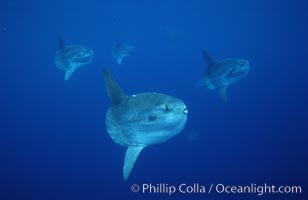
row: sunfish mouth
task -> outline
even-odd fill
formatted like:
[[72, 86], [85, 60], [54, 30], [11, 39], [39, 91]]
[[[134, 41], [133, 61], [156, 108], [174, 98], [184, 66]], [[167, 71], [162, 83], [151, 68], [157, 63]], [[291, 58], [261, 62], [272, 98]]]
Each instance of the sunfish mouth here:
[[184, 107], [184, 111], [183, 109], [184, 114], [188, 115], [186, 114], [188, 114], [188, 110], [187, 107]]
[[249, 70], [248, 71], [248, 67], [242, 67], [241, 70], [236, 74], [239, 76], [246, 76], [247, 75]]
[[243, 72], [248, 72], [249, 70], [249, 65], [244, 65], [242, 66], [241, 66], [240, 70]]

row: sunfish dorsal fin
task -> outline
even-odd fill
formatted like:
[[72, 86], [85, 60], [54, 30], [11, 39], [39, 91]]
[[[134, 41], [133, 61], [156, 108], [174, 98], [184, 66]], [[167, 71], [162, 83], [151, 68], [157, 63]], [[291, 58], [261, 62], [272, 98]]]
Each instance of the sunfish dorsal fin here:
[[107, 92], [110, 99], [113, 105], [116, 105], [120, 103], [124, 100], [126, 96], [124, 92], [122, 90], [118, 84], [114, 79], [109, 73], [107, 69], [104, 69], [104, 79]]
[[125, 156], [124, 164], [123, 169], [123, 177], [126, 181], [129, 176], [139, 155], [142, 150], [145, 147], [143, 146], [129, 146], [127, 149]]
[[222, 88], [218, 88], [217, 90], [220, 96], [225, 103], [227, 103], [228, 100], [227, 95], [227, 87], [220, 87]]
[[215, 62], [212, 57], [209, 56], [207, 52], [203, 49], [202, 51], [203, 57], [208, 66], [208, 68], [209, 68], [214, 65], [215, 65]]
[[58, 33], [56, 37], [58, 46], [59, 49], [64, 49], [65, 48], [65, 44], [63, 39]]
[[118, 47], [122, 46], [121, 45], [119, 41], [117, 39], [115, 42], [115, 46]]

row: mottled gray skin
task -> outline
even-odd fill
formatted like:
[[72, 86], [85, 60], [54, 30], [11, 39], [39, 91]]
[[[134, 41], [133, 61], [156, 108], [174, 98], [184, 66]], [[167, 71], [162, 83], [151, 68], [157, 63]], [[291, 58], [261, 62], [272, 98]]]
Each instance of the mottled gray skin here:
[[228, 59], [221, 61], [215, 62], [203, 49], [203, 55], [208, 67], [204, 75], [203, 83], [211, 90], [217, 90], [223, 100], [223, 101], [227, 102], [227, 95], [226, 93], [229, 86], [234, 84], [245, 77], [246, 77], [249, 71], [249, 63], [247, 60], [243, 59]]
[[122, 103], [112, 107], [109, 109], [106, 115], [106, 124], [108, 132], [113, 140], [118, 144], [123, 146], [138, 145], [147, 146], [162, 143], [177, 135], [183, 128], [185, 124], [187, 116], [184, 112], [185, 104], [180, 100], [167, 95], [155, 93], [142, 93], [132, 96], [128, 96]]
[[127, 147], [123, 169], [123, 177], [125, 181], [130, 174], [137, 158], [142, 149], [148, 146], [165, 142], [172, 138], [181, 132], [185, 125], [188, 111], [184, 103], [179, 99], [167, 95], [156, 93], [142, 93], [135, 95], [125, 95], [116, 82], [105, 69], [104, 76], [108, 96], [109, 96], [113, 105], [108, 110], [106, 116], [106, 123], [107, 131], [112, 139], [118, 144]]
[[56, 52], [55, 61], [56, 67], [66, 72], [65, 79], [67, 81], [75, 70], [86, 65], [91, 63], [93, 58], [94, 53], [93, 50], [87, 47], [79, 45], [73, 45], [69, 46], [66, 46], [62, 49], [61, 49]]
[[120, 43], [117, 41], [116, 40], [114, 47], [113, 45], [112, 54], [113, 56], [116, 60], [118, 65], [120, 65], [122, 62], [123, 58], [130, 56], [135, 49], [135, 47], [131, 45], [127, 44]]

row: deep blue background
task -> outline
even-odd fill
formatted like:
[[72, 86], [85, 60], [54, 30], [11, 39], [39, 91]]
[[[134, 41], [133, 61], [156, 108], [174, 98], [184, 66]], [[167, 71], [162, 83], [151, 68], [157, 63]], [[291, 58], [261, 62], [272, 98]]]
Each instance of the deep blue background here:
[[[251, 183], [283, 185], [302, 185], [304, 191], [303, 195], [265, 195], [264, 199], [307, 199], [308, 105], [308, 66], [307, 62], [308, 42], [308, 2], [304, 0], [244, 0], [186, 1], [182, 0], [130, 1], [33, 1], [2, 0], [0, 4], [0, 153], [0, 199], [101, 199], [171, 199], [165, 195], [144, 195], [131, 193], [130, 188], [131, 183], [165, 183], [172, 184], [198, 182], [202, 184], [221, 183], [232, 185], [247, 185]], [[112, 141], [106, 131], [105, 114], [110, 104], [105, 91], [102, 74], [104, 67], [109, 68], [127, 94], [155, 91], [172, 95], [182, 99], [189, 108], [188, 122], [183, 133], [166, 143], [147, 148], [141, 154], [128, 181], [122, 181], [122, 166], [125, 150]], [[206, 66], [200, 54], [203, 47], [218, 60], [233, 57], [247, 58], [250, 62], [251, 69], [247, 77], [229, 89], [229, 102], [225, 105], [214, 91], [194, 86], [201, 78]], [[64, 73], [54, 66], [54, 56], [57, 49], [55, 36], [59, 32], [68, 44], [81, 44], [94, 48], [95, 56], [92, 64], [75, 72], [68, 82], [64, 82]], [[124, 60], [122, 66], [118, 66], [110, 53], [115, 39], [136, 46], [135, 54]], [[172, 198], [191, 199], [205, 198], [214, 199], [256, 199], [260, 197], [253, 195], [180, 195]], [[186, 139], [193, 132], [198, 132], [198, 139], [192, 142]]]

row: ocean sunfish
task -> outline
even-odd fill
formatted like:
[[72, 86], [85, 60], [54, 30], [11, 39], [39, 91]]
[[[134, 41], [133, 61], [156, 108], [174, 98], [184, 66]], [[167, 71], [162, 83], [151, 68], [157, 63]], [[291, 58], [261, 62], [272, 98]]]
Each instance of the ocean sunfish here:
[[182, 100], [164, 94], [154, 93], [142, 93], [134, 95], [126, 95], [106, 69], [104, 72], [104, 78], [107, 92], [113, 106], [109, 108], [106, 114], [106, 125], [107, 131], [115, 143], [127, 147], [123, 169], [123, 177], [126, 181], [132, 170], [138, 156], [142, 149], [148, 146], [165, 142], [174, 137], [182, 131], [186, 123], [188, 111]]
[[94, 54], [93, 50], [87, 47], [80, 45], [73, 45], [65, 46], [63, 39], [58, 34], [57, 38], [59, 50], [56, 52], [55, 59], [55, 63], [56, 67], [64, 71], [65, 71], [65, 81], [67, 81], [71, 76], [75, 70], [86, 65], [91, 63], [93, 58]]
[[130, 56], [135, 49], [135, 47], [131, 45], [127, 44], [119, 43], [121, 42], [116, 41], [112, 49], [112, 54], [113, 56], [116, 60], [118, 65], [120, 65], [122, 62], [123, 58]]
[[207, 70], [205, 71], [203, 81], [202, 79], [202, 84], [207, 86], [210, 90], [214, 90], [218, 91], [219, 94], [224, 102], [227, 102], [227, 89], [229, 86], [234, 84], [245, 77], [248, 74], [250, 66], [248, 61], [244, 59], [228, 59], [220, 61], [216, 61], [211, 58], [204, 49], [202, 52], [203, 56], [204, 59], [207, 64]]

